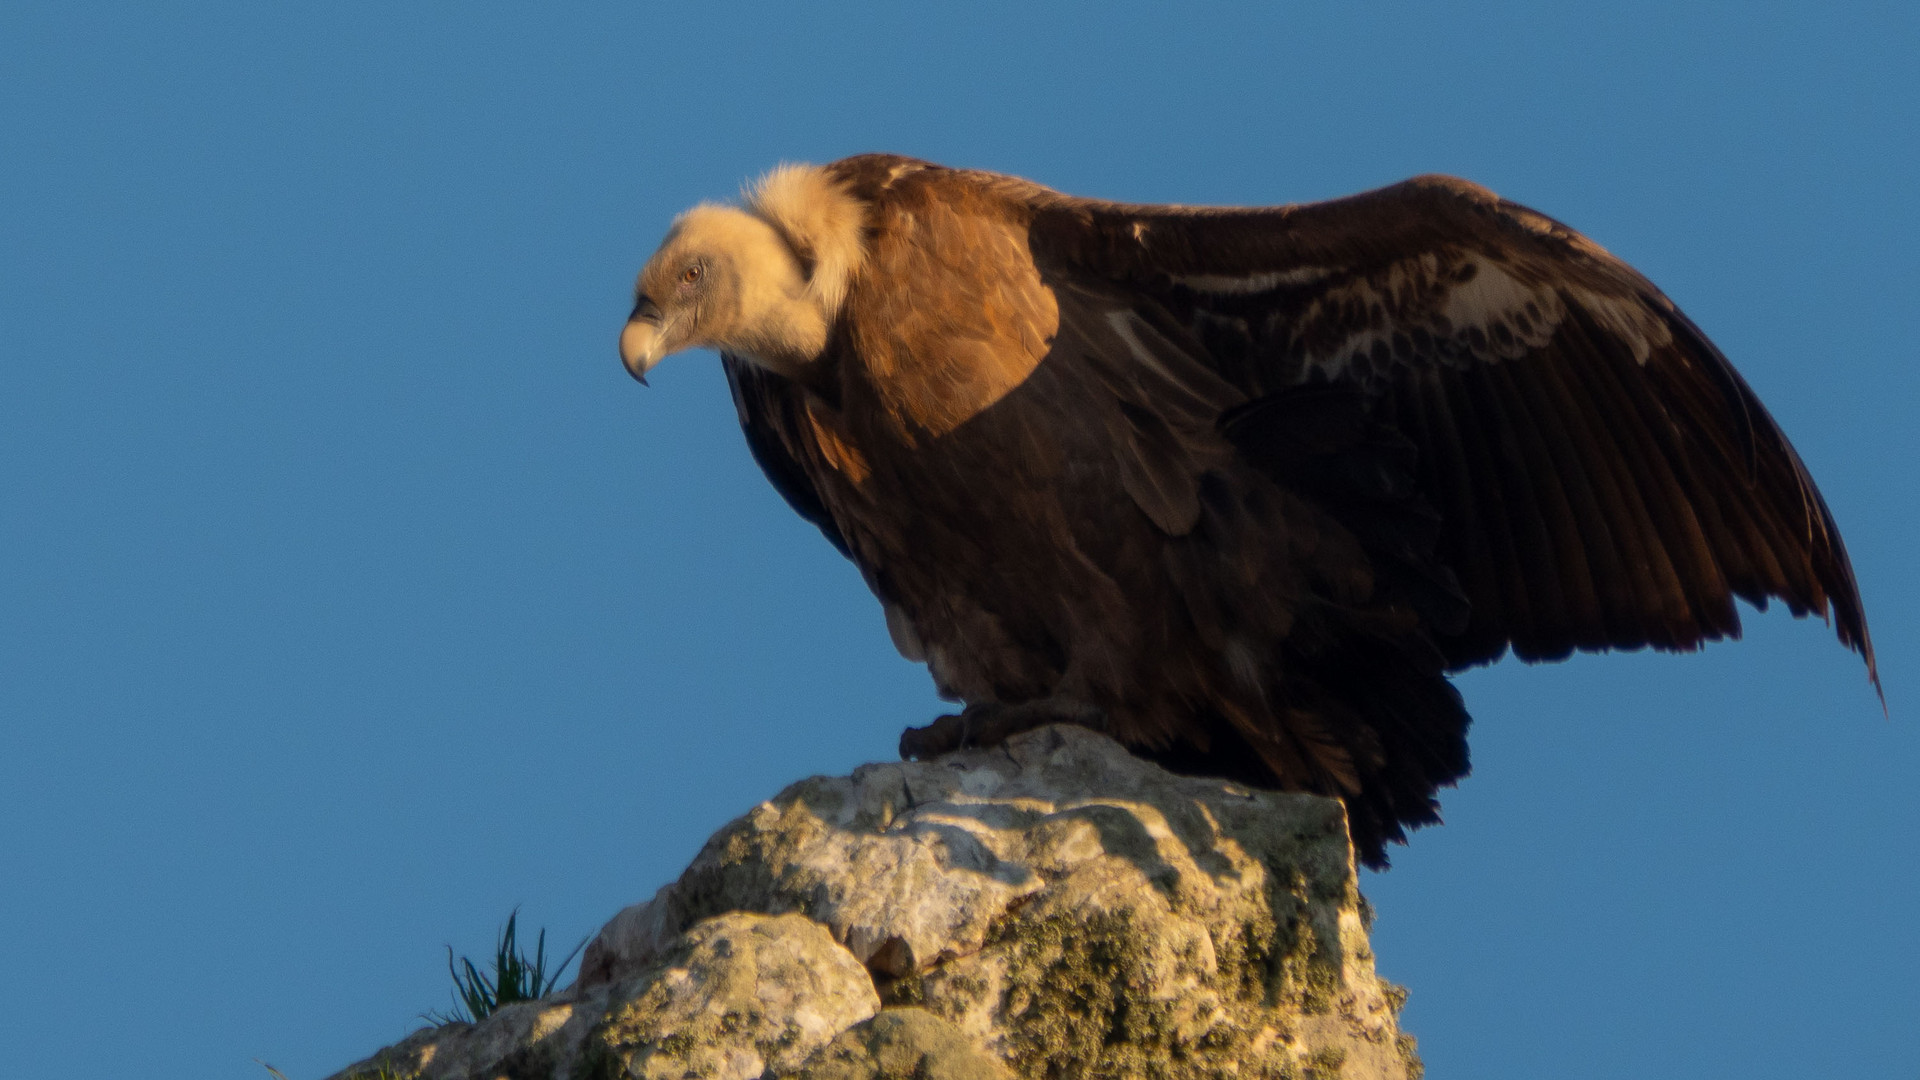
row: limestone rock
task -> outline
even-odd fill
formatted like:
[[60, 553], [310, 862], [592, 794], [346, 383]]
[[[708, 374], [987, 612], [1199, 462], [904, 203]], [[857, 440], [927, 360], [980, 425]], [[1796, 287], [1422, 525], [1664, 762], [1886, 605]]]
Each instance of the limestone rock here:
[[431, 1080], [446, 1078], [627, 1076], [649, 1080], [742, 1080], [793, 1073], [815, 1052], [881, 1007], [867, 971], [818, 924], [801, 917], [733, 912], [704, 920], [690, 929], [653, 963], [616, 984], [560, 994], [550, 1001], [509, 1006], [478, 1024], [452, 1024], [420, 1032], [373, 1059], [374, 1068], [349, 1069], [341, 1078], [376, 1071], [383, 1062], [391, 1073]]
[[643, 975], [644, 990], [615, 1006], [592, 1036], [601, 1055], [618, 1059], [626, 1075], [654, 1080], [690, 1077], [736, 1080], [792, 1073], [813, 1053], [853, 1025], [873, 1016], [881, 1006], [867, 972], [817, 924], [799, 916], [732, 913], [702, 921], [681, 936], [666, 970]]
[[888, 1009], [848, 1030], [812, 1057], [791, 1080], [1016, 1080], [996, 1058], [982, 1051], [955, 1026], [920, 1008], [904, 1007]]
[[384, 1053], [394, 1075], [430, 1078], [799, 1078], [814, 1080], [1193, 1077], [1413, 1078], [1420, 1067], [1394, 1019], [1403, 994], [1375, 977], [1342, 809], [1337, 801], [1172, 775], [1086, 729], [1054, 726], [930, 762], [869, 764], [848, 777], [804, 779], [719, 831], [677, 881], [616, 916], [586, 949], [576, 985], [547, 1002], [510, 1007], [481, 1023], [426, 1030]]

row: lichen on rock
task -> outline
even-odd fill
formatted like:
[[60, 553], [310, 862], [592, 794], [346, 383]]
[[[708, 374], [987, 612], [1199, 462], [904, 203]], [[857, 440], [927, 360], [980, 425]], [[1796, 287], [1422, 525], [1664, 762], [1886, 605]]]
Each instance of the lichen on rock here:
[[820, 1080], [1191, 1077], [1414, 1078], [1420, 1065], [1394, 1020], [1405, 994], [1375, 977], [1342, 809], [1337, 801], [1173, 775], [1086, 729], [1054, 726], [928, 762], [867, 765], [847, 777], [804, 779], [719, 831], [677, 881], [615, 917], [586, 949], [578, 982], [548, 1002], [512, 1007], [478, 1025], [424, 1030], [384, 1054], [419, 1077], [816, 1079]]
[[848, 1030], [812, 1057], [790, 1080], [1016, 1080], [1012, 1073], [995, 1058], [978, 1047], [953, 1025], [918, 1007], [890, 1008]]
[[767, 1074], [780, 1075], [796, 1071], [813, 1052], [878, 1011], [880, 1004], [867, 971], [818, 924], [795, 914], [775, 916], [737, 912], [703, 920], [684, 934], [665, 962], [634, 980], [631, 993], [615, 992], [616, 1003], [589, 1035], [596, 1057], [621, 1064], [617, 1074], [650, 1080], [676, 1080], [681, 1077], [748, 1080]]

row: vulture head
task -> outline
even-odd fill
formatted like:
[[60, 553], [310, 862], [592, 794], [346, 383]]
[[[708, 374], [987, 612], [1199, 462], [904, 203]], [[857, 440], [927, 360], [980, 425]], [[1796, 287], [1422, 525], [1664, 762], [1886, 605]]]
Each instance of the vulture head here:
[[680, 216], [638, 277], [635, 307], [620, 337], [621, 358], [628, 371], [644, 384], [646, 373], [666, 356], [693, 347], [729, 352], [782, 375], [795, 375], [825, 350], [829, 331], [862, 258], [863, 206], [813, 166], [782, 166], [751, 187], [742, 206], [699, 205]]

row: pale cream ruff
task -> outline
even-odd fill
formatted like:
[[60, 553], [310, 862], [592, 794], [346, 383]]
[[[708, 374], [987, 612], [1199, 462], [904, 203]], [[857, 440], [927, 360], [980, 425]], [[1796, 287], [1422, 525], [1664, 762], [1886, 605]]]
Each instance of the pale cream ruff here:
[[837, 315], [853, 278], [865, 261], [864, 232], [866, 221], [866, 207], [817, 166], [785, 163], [770, 171], [751, 187], [745, 200], [748, 209], [780, 232], [807, 268], [809, 290], [829, 319]]

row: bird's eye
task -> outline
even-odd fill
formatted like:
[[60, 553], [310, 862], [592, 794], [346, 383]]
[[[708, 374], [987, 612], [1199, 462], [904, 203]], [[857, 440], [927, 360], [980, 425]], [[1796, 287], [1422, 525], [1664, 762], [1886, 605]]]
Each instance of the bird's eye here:
[[701, 268], [697, 264], [689, 267], [683, 272], [682, 279], [683, 283], [688, 284], [692, 284], [698, 281], [701, 275]]

